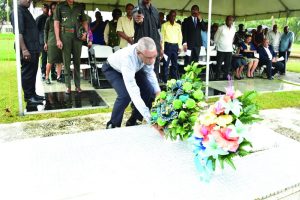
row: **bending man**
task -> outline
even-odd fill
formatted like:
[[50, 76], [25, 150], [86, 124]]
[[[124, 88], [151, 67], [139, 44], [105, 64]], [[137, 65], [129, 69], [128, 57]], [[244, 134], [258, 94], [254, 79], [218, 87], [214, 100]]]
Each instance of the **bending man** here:
[[108, 61], [103, 65], [102, 70], [105, 76], [117, 93], [117, 98], [115, 103], [113, 109], [110, 121], [107, 124], [107, 128], [111, 128], [120, 127], [125, 109], [129, 104], [132, 101], [136, 108], [132, 112], [130, 119], [140, 119], [141, 114], [149, 124], [151, 117], [149, 109], [151, 106], [154, 94], [158, 95], [160, 92], [160, 88], [154, 70], [154, 65], [157, 55], [157, 51], [155, 43], [150, 37], [143, 37], [135, 44], [120, 50], [108, 57]]

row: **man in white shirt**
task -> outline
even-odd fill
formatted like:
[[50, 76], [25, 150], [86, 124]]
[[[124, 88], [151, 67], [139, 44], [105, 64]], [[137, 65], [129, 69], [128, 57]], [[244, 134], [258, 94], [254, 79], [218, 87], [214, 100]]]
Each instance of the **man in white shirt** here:
[[217, 63], [216, 80], [220, 79], [220, 76], [221, 66], [224, 61], [223, 73], [224, 71], [223, 78], [223, 79], [227, 79], [228, 75], [230, 75], [231, 69], [231, 63], [233, 47], [232, 47], [235, 34], [236, 31], [233, 25], [234, 20], [234, 16], [227, 16], [226, 19], [226, 24], [219, 27], [215, 35], [215, 36], [214, 40], [217, 48]]
[[102, 70], [105, 76], [117, 93], [117, 98], [115, 103], [113, 109], [110, 121], [107, 124], [107, 128], [111, 128], [120, 127], [125, 109], [129, 104], [131, 100], [136, 108], [137, 109], [133, 109], [129, 125], [135, 124], [133, 120], [140, 119], [141, 115], [149, 124], [151, 119], [150, 109], [154, 95], [158, 95], [161, 91], [154, 70], [154, 65], [157, 55], [157, 51], [155, 43], [150, 37], [143, 37], [134, 45], [121, 49], [108, 57], [107, 63], [103, 64]]
[[268, 33], [267, 38], [269, 41], [271, 46], [272, 45], [276, 54], [277, 53], [279, 52], [279, 48], [281, 36], [281, 34], [282, 33], [278, 32], [278, 29], [276, 23], [274, 26], [273, 24], [273, 30], [269, 32]]

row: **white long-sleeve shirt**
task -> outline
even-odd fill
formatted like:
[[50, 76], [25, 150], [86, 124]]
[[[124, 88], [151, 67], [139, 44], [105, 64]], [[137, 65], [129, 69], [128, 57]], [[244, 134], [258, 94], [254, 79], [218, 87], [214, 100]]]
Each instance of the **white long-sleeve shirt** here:
[[137, 84], [135, 79], [135, 75], [139, 70], [143, 70], [146, 74], [147, 78], [151, 84], [154, 89], [155, 94], [156, 93], [161, 91], [154, 70], [154, 65], [145, 65], [140, 59], [137, 54], [136, 48], [137, 44], [121, 49], [116, 52], [108, 57], [108, 62], [112, 68], [121, 73], [122, 73], [123, 79], [127, 90], [131, 99], [135, 106], [145, 119], [148, 122], [150, 122], [151, 117], [149, 109], [145, 104], [141, 97], [140, 90]]
[[269, 39], [269, 43], [273, 46], [275, 52], [278, 52], [279, 50], [280, 41], [281, 37], [281, 33], [279, 32], [270, 31], [269, 33], [268, 31], [267, 38]]
[[232, 44], [233, 46], [233, 41], [235, 34], [236, 30], [234, 26], [232, 25], [230, 29], [227, 25], [221, 25], [223, 26], [219, 27], [214, 37], [214, 41], [216, 45], [218, 51], [225, 52], [231, 52], [233, 51]]

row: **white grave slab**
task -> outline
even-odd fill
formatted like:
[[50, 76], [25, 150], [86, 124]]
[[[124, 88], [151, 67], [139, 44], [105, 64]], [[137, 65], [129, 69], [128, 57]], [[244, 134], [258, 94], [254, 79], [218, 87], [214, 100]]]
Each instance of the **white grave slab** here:
[[217, 172], [209, 184], [200, 181], [193, 162], [193, 154], [186, 142], [172, 142], [164, 140], [154, 129], [144, 126], [98, 131], [86, 133], [57, 136], [53, 137], [29, 139], [0, 144], [0, 200], [18, 200], [22, 199], [39, 200], [104, 200], [117, 199], [160, 200], [167, 199], [178, 200], [221, 199], [239, 200], [258, 199], [267, 197], [276, 198], [280, 195], [284, 198], [293, 193], [293, 199], [299, 198], [300, 184], [300, 143], [275, 133], [258, 125], [252, 128], [254, 148], [257, 152], [243, 158], [237, 158], [235, 162], [237, 170], [232, 170], [228, 165], [223, 172]]

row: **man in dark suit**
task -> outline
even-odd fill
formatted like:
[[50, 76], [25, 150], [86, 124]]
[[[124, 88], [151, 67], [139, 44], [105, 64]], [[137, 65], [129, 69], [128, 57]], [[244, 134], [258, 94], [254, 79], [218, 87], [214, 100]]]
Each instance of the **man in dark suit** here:
[[191, 16], [187, 18], [185, 18], [183, 23], [182, 25], [183, 43], [183, 47], [184, 51], [191, 50], [191, 56], [185, 59], [185, 65], [193, 61], [198, 63], [199, 57], [200, 49], [202, 45], [201, 32], [201, 30], [205, 30], [204, 22], [199, 11], [199, 7], [197, 5], [193, 5], [191, 9]]
[[269, 80], [275, 79], [272, 77], [278, 72], [284, 73], [284, 64], [278, 61], [277, 60], [276, 54], [274, 51], [273, 47], [270, 45], [269, 44], [269, 40], [267, 39], [263, 39], [263, 41], [262, 45], [258, 47], [257, 51], [259, 54], [260, 65], [265, 65], [267, 66], [266, 71], [267, 69], [267, 76]]
[[[18, 3], [18, 10], [17, 8], [18, 16], [19, 41], [20, 45], [21, 65], [22, 65], [21, 69], [22, 87], [23, 88], [25, 101], [27, 102], [27, 105], [34, 105], [43, 104], [44, 96], [40, 96], [36, 94], [36, 77], [38, 68], [38, 64], [40, 48], [38, 31], [35, 20], [31, 14], [28, 9], [32, 1], [33, 0], [19, 0]], [[14, 15], [12, 11], [11, 16], [11, 21], [13, 25], [14, 30], [17, 28], [14, 25]]]
[[163, 55], [163, 52], [161, 46], [161, 39], [160, 32], [161, 26], [160, 22], [159, 13], [157, 9], [152, 5], [151, 0], [141, 0], [140, 2], [139, 0], [138, 10], [134, 8], [133, 14], [135, 22], [134, 25], [134, 43], [137, 43], [140, 38], [145, 37], [149, 37], [153, 39], [156, 44], [158, 55], [158, 56], [155, 63], [155, 68], [154, 69], [157, 76], [159, 79], [159, 63], [160, 59]]

